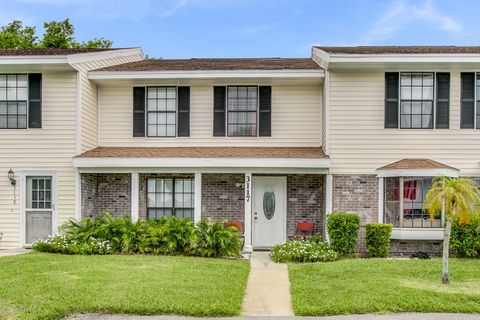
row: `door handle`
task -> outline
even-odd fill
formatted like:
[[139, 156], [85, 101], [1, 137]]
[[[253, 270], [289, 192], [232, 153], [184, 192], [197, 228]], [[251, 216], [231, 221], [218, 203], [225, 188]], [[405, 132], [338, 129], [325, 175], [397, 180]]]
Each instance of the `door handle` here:
[[254, 212], [254, 219], [257, 220], [258, 219], [257, 215], [259, 214], [256, 212]]

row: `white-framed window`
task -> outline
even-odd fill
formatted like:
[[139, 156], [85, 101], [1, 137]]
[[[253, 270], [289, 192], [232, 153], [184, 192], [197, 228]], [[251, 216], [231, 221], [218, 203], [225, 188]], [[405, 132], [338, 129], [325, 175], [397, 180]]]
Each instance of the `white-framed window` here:
[[400, 129], [432, 129], [434, 121], [434, 72], [400, 72]]
[[194, 208], [194, 178], [176, 177], [170, 177], [166, 178], [147, 178], [147, 218], [156, 220], [162, 217], [168, 218], [174, 216], [178, 218], [188, 218], [193, 220]]
[[176, 137], [177, 108], [177, 92], [176, 87], [147, 87], [147, 137]]
[[26, 74], [0, 74], [0, 129], [27, 129], [27, 112], [28, 90], [28, 79]]
[[227, 136], [232, 137], [253, 137], [257, 136], [258, 124], [258, 86], [228, 86], [227, 95]]
[[427, 210], [423, 208], [425, 197], [432, 185], [433, 177], [386, 177], [384, 180], [384, 222], [392, 224], [395, 228], [442, 228], [441, 216], [442, 214], [440, 211], [432, 220]]

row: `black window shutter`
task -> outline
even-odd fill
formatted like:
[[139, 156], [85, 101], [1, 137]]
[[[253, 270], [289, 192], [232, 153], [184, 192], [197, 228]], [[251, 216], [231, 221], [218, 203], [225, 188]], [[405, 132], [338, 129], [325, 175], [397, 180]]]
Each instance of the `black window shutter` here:
[[473, 73], [462, 73], [461, 76], [461, 128], [466, 128], [470, 129], [474, 128], [474, 106], [475, 74]]
[[399, 93], [399, 73], [385, 73], [385, 78], [385, 128], [398, 128], [398, 115]]
[[178, 114], [177, 137], [186, 137], [190, 136], [190, 87], [178, 87]]
[[436, 73], [437, 89], [436, 112], [436, 128], [441, 129], [449, 129], [449, 109], [450, 87], [450, 73]]
[[214, 89], [214, 128], [213, 132], [214, 136], [225, 136], [225, 132], [226, 106], [226, 86], [215, 86]]
[[271, 113], [272, 97], [272, 93], [271, 86], [260, 86], [259, 89], [259, 136], [266, 137], [271, 137]]
[[134, 87], [133, 90], [133, 137], [145, 137], [145, 87]]
[[28, 113], [28, 128], [42, 128], [42, 103], [41, 99], [42, 83], [42, 74], [29, 74], [28, 77], [29, 88], [28, 91], [28, 102], [29, 106]]

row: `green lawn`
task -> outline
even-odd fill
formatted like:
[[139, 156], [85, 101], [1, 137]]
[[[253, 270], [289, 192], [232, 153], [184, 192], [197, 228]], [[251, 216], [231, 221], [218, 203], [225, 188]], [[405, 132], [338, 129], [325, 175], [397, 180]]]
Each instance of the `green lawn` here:
[[413, 312], [455, 312], [480, 313], [480, 260], [472, 260], [450, 259], [450, 286], [441, 285], [441, 259], [428, 260], [370, 259], [350, 259], [327, 263], [303, 264], [289, 264], [289, 274], [292, 287], [292, 295], [295, 314], [300, 315], [326, 315], [364, 313]]
[[223, 316], [239, 314], [250, 265], [247, 261], [182, 257], [154, 256], [71, 256], [33, 253], [24, 255], [0, 258], [0, 319], [56, 319], [70, 314], [93, 312], [137, 314], [171, 314], [205, 316]]

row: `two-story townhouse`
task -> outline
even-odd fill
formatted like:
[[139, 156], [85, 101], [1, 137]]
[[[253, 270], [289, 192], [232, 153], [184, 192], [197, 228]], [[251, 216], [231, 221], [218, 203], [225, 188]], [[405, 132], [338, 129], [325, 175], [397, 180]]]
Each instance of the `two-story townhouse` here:
[[75, 207], [76, 172], [72, 164], [72, 157], [97, 145], [96, 131], [97, 86], [87, 79], [87, 70], [144, 59], [140, 48], [108, 50], [98, 49], [46, 49], [0, 50], [0, 175], [4, 178], [0, 179], [0, 248], [16, 247], [31, 243], [36, 239], [49, 234], [69, 218], [74, 217]]
[[331, 200], [327, 202], [327, 211], [348, 211], [361, 213], [362, 223], [373, 222], [393, 223], [392, 246], [392, 252], [411, 252], [417, 250], [432, 252], [440, 250], [442, 237], [443, 213], [431, 220], [423, 208], [423, 201], [434, 177], [439, 175], [454, 177], [463, 176], [477, 179], [480, 175], [480, 133], [480, 89], [480, 47], [430, 46], [415, 46], [411, 47], [313, 47], [312, 56], [325, 70], [325, 86], [326, 104], [324, 122], [325, 151], [330, 157], [331, 162], [326, 187]]
[[98, 86], [98, 147], [76, 156], [73, 162], [80, 175], [81, 201], [76, 211], [84, 216], [93, 216], [105, 210], [117, 214], [130, 213], [133, 220], [174, 216], [191, 218], [196, 222], [203, 218], [228, 221], [240, 226], [245, 236], [245, 249], [270, 247], [294, 235], [300, 222], [309, 222], [318, 233], [323, 231], [325, 200], [325, 175], [328, 171], [329, 161], [322, 148], [322, 104], [324, 70], [310, 58], [298, 59], [266, 58], [262, 59], [225, 59], [147, 60], [123, 64], [90, 71], [87, 77]]

